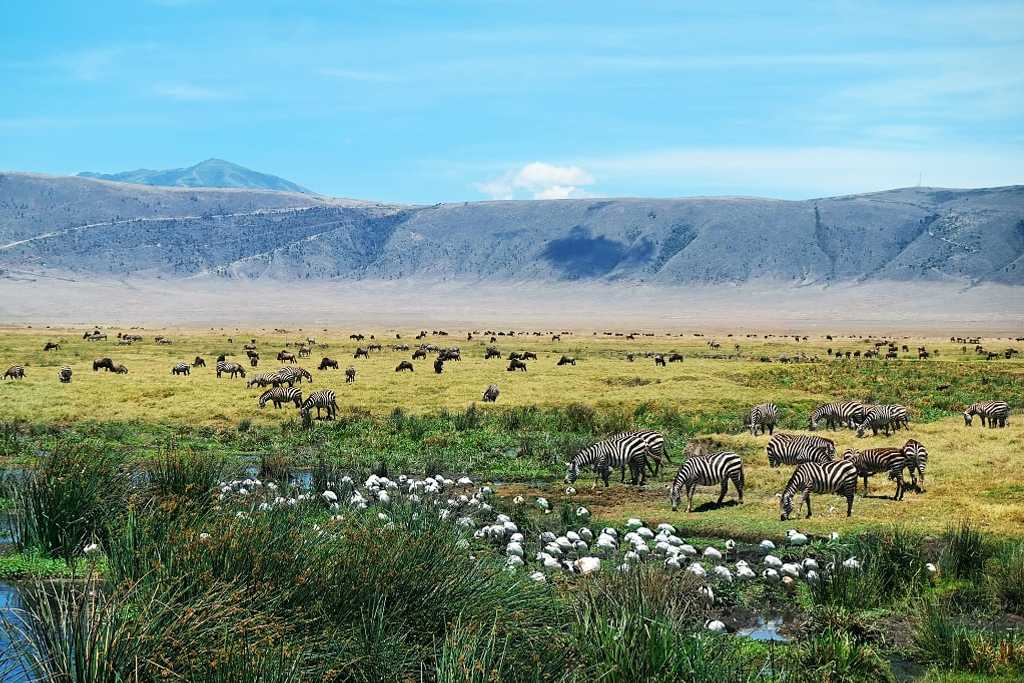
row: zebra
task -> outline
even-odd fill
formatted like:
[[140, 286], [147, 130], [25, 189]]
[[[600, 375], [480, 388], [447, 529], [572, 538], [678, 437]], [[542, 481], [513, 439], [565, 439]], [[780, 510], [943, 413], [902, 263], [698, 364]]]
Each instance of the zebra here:
[[643, 485], [646, 481], [647, 454], [649, 449], [643, 439], [635, 437], [605, 439], [579, 451], [567, 464], [566, 483], [573, 484], [578, 479], [580, 466], [592, 466], [596, 474], [604, 483], [606, 488], [609, 484], [611, 469], [621, 467], [623, 472], [622, 480], [624, 484], [625, 466], [629, 466], [631, 473], [631, 483]]
[[190, 375], [190, 367], [187, 363], [181, 362], [174, 365], [171, 370], [171, 374], [175, 376], [180, 375]]
[[851, 462], [856, 466], [859, 476], [863, 478], [864, 484], [864, 497], [868, 495], [868, 477], [879, 472], [886, 472], [890, 480], [896, 482], [896, 490], [892, 500], [902, 500], [906, 487], [902, 474], [906, 466], [906, 456], [902, 448], [882, 447], [858, 451], [851, 448], [846, 449], [843, 456], [843, 460]]
[[879, 429], [883, 429], [886, 436], [889, 436], [891, 430], [897, 430], [901, 424], [909, 428], [909, 418], [907, 409], [903, 405], [893, 404], [882, 404], [865, 407], [864, 418], [857, 428], [857, 437], [863, 437], [868, 427], [872, 429], [873, 435], [877, 436]]
[[834, 430], [839, 426], [851, 427], [863, 421], [864, 408], [859, 402], [851, 401], [827, 403], [816, 408], [809, 417], [809, 429], [812, 431], [816, 430], [820, 421], [824, 420], [827, 427]]
[[779, 418], [779, 408], [773, 403], [765, 403], [754, 406], [748, 414], [747, 419], [752, 436], [756, 436], [759, 428], [762, 435], [766, 430], [771, 436]]
[[967, 408], [964, 412], [965, 426], [972, 426], [972, 417], [978, 414], [982, 427], [986, 426], [986, 420], [989, 427], [1005, 427], [1007, 423], [1010, 411], [1008, 403], [1004, 401], [994, 400], [974, 403]]
[[845, 460], [838, 460], [824, 463], [808, 462], [798, 465], [783, 491], [780, 502], [780, 519], [785, 522], [792, 512], [794, 495], [799, 491], [803, 494], [801, 505], [805, 503], [807, 508], [807, 519], [812, 516], [810, 493], [832, 493], [845, 497], [847, 501], [847, 517], [851, 517], [854, 498], [857, 486], [858, 472], [854, 464]]
[[921, 443], [913, 439], [909, 439], [902, 448], [905, 458], [905, 466], [910, 472], [913, 488], [918, 492], [924, 492], [918, 482], [918, 478], [923, 485], [925, 478], [925, 470], [927, 465], [928, 455], [927, 451]]
[[7, 369], [4, 374], [4, 379], [23, 379], [25, 376], [25, 370], [23, 366], [19, 365], [14, 365]]
[[286, 383], [290, 387], [297, 383], [301, 384], [304, 378], [312, 383], [312, 376], [308, 371], [300, 367], [283, 367], [276, 372], [272, 374], [271, 382], [276, 386]]
[[488, 385], [483, 394], [482, 399], [485, 402], [494, 402], [498, 399], [500, 392], [498, 386], [494, 384]]
[[70, 383], [72, 378], [72, 370], [70, 366], [65, 365], [60, 368], [58, 373], [58, 377], [61, 383]]
[[240, 374], [243, 379], [246, 374], [244, 368], [237, 363], [225, 361], [218, 361], [216, 365], [216, 377], [220, 378], [222, 373], [227, 373], [233, 378]]
[[284, 403], [293, 402], [298, 409], [302, 404], [302, 390], [292, 387], [274, 387], [264, 392], [259, 398], [259, 407], [263, 409], [268, 401], [274, 404], [275, 409], [281, 408]]
[[[647, 455], [647, 466], [651, 473], [657, 478], [662, 462], [672, 463], [668, 456], [663, 435], [659, 432], [651, 430], [636, 430], [616, 434], [608, 438], [608, 440], [615, 440], [632, 437], [637, 437], [642, 439], [648, 450]], [[623, 463], [622, 480], [624, 481], [625, 468]]]
[[257, 387], [257, 386], [262, 388], [267, 386], [268, 384], [272, 384], [274, 378], [277, 373], [261, 373], [253, 376], [246, 384], [247, 388]]
[[766, 452], [770, 467], [777, 467], [783, 464], [790, 465], [797, 465], [807, 462], [828, 462], [834, 459], [836, 452], [835, 445], [832, 440], [811, 435], [796, 435], [785, 433], [781, 433], [771, 437], [766, 447]]
[[698, 485], [707, 486], [721, 484], [720, 495], [716, 505], [721, 504], [727, 492], [728, 484], [731, 480], [737, 491], [739, 504], [743, 502], [744, 473], [741, 459], [735, 452], [724, 451], [722, 452], [692, 456], [682, 463], [673, 481], [670, 491], [670, 500], [673, 512], [677, 510], [682, 491], [685, 490], [687, 498], [687, 513], [691, 512], [693, 495]]
[[335, 419], [338, 408], [335, 392], [331, 390], [318, 390], [310, 394], [302, 403], [300, 407], [300, 413], [304, 423], [308, 424], [311, 420], [311, 410], [316, 407], [317, 413], [317, 419], [321, 419], [321, 410], [326, 410], [327, 414], [327, 419], [331, 420]]

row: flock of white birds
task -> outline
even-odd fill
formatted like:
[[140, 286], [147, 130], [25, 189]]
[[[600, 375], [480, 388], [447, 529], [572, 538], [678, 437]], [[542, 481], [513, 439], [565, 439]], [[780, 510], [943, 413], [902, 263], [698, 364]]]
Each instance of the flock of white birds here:
[[[756, 560], [739, 559], [735, 540], [724, 541], [724, 551], [710, 545], [701, 549], [681, 538], [672, 524], [664, 522], [651, 527], [638, 518], [630, 518], [623, 527], [590, 527], [590, 511], [582, 505], [574, 509], [579, 526], [558, 534], [545, 530], [529, 540], [508, 514], [498, 512], [492, 503], [495, 493], [493, 487], [476, 485], [469, 477], [449, 479], [441, 475], [419, 478], [400, 475], [395, 479], [371, 474], [360, 486], [348, 475], [329, 483], [319, 496], [303, 489], [249, 477], [219, 484], [218, 501], [240, 503], [247, 508], [236, 512], [238, 518], [280, 507], [319, 502], [332, 510], [331, 523], [343, 522], [346, 508], [363, 510], [371, 506], [378, 506], [377, 519], [384, 526], [394, 526], [390, 506], [403, 501], [411, 506], [414, 520], [427, 513], [452, 523], [464, 533], [455, 546], [455, 551], [474, 553], [473, 539], [488, 544], [503, 556], [507, 571], [526, 571], [531, 580], [545, 584], [552, 573], [591, 574], [604, 570], [631, 572], [637, 565], [657, 563], [669, 572], [688, 572], [701, 579], [700, 594], [709, 605], [715, 604], [714, 584], [761, 580], [790, 589], [798, 581], [814, 583], [837, 568], [831, 560], [822, 566], [815, 557], [805, 555], [801, 560], [784, 561], [785, 549], [809, 545], [813, 539], [795, 529], [788, 530], [783, 550], [767, 538], [746, 554]], [[530, 501], [519, 495], [512, 500], [514, 506], [534, 505], [542, 514], [551, 514], [551, 503], [541, 496]], [[847, 570], [860, 571], [862, 560], [851, 556], [840, 563]], [[713, 619], [705, 624], [710, 631], [726, 631], [725, 623]], [[840, 535], [834, 531], [824, 543], [836, 542]], [[932, 575], [938, 570], [930, 562], [924, 569]]]

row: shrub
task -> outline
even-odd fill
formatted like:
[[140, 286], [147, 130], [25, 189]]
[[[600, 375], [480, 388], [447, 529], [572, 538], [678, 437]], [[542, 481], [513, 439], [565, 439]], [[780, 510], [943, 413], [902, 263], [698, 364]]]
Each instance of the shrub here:
[[944, 534], [942, 548], [939, 559], [939, 564], [945, 576], [952, 579], [973, 580], [981, 577], [988, 554], [988, 550], [981, 532], [972, 526], [971, 522], [965, 519], [954, 525], [948, 526]]
[[793, 655], [794, 669], [799, 672], [799, 680], [816, 681], [841, 681], [849, 683], [861, 682], [894, 681], [895, 677], [886, 661], [879, 655], [871, 645], [859, 643], [849, 634], [837, 631], [828, 631], [810, 638], [799, 645]]
[[223, 478], [226, 467], [225, 461], [221, 456], [184, 451], [174, 452], [170, 451], [163, 454], [149, 465], [148, 472], [149, 486], [153, 495], [162, 498], [176, 498], [195, 503], [207, 501], [212, 491]]
[[1005, 545], [1001, 550], [991, 561], [988, 568], [988, 584], [993, 595], [1001, 606], [1006, 610], [1017, 613], [1024, 611], [1024, 543], [1016, 542]]

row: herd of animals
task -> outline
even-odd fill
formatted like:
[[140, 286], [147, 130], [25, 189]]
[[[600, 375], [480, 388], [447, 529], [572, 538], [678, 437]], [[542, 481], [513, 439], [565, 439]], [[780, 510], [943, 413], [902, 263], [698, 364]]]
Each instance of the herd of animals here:
[[[884, 472], [897, 487], [892, 500], [901, 500], [909, 487], [921, 493], [929, 454], [922, 443], [910, 438], [901, 446], [861, 449], [847, 448], [839, 460], [834, 440], [814, 435], [774, 434], [781, 412], [774, 403], [755, 405], [746, 415], [744, 425], [753, 436], [768, 434], [766, 453], [770, 467], [790, 466], [795, 468], [780, 497], [780, 517], [784, 520], [792, 514], [794, 497], [801, 495], [800, 503], [811, 517], [811, 493], [831, 493], [847, 499], [847, 516], [852, 515], [853, 503], [860, 478], [867, 496], [869, 476]], [[592, 469], [607, 488], [612, 470], [619, 469], [622, 484], [628, 467], [632, 485], [644, 486], [648, 472], [657, 477], [664, 462], [671, 463], [662, 433], [643, 430], [616, 434], [580, 450], [567, 465], [566, 482], [572, 485], [583, 469]], [[259, 407], [295, 405], [305, 423], [311, 422], [314, 408], [318, 419], [335, 419], [338, 409], [336, 393], [330, 389], [316, 390], [304, 397], [300, 386], [304, 379], [312, 383], [312, 374], [295, 363], [311, 356], [316, 343], [312, 337], [297, 343], [298, 351], [281, 350], [275, 358], [288, 364], [275, 371], [255, 374], [247, 379], [247, 387], [264, 389], [257, 399]], [[742, 458], [733, 451], [713, 451], [697, 441], [686, 448], [687, 455], [668, 488], [672, 510], [676, 510], [683, 495], [687, 496], [687, 512], [692, 512], [692, 500], [697, 486], [720, 486], [719, 506], [733, 483], [739, 503], [743, 503], [744, 473]], [[861, 438], [870, 429], [874, 436], [883, 431], [886, 436], [909, 427], [909, 412], [901, 405], [865, 405], [853, 400], [818, 405], [808, 417], [808, 430], [850, 428]], [[975, 416], [985, 427], [1006, 427], [1010, 411], [1007, 401], [991, 400], [971, 404], [964, 412], [965, 425], [970, 427]], [[459, 347], [440, 348], [424, 342], [412, 354], [412, 360], [426, 359], [428, 353], [437, 354], [432, 367], [438, 375], [444, 371], [444, 362], [462, 360]], [[214, 362], [215, 377], [246, 378], [246, 368], [222, 355]], [[538, 359], [535, 353], [527, 351], [510, 353], [508, 371], [526, 371], [526, 361]], [[206, 368], [206, 360], [197, 355], [191, 363], [178, 362], [170, 369], [173, 376], [189, 376], [194, 368]], [[105, 357], [94, 360], [92, 369], [127, 375], [127, 368]], [[251, 371], [258, 367], [260, 358], [254, 338], [243, 346]], [[682, 355], [647, 353], [657, 365], [684, 360]], [[23, 364], [8, 367], [3, 378], [18, 380], [27, 376]], [[356, 359], [384, 349], [370, 337], [372, 342], [355, 350]], [[486, 402], [496, 402], [501, 392], [496, 384], [489, 384], [481, 397]], [[863, 356], [880, 356], [878, 349], [887, 344], [889, 359], [897, 348], [892, 342], [878, 343]], [[340, 369], [338, 360], [323, 356], [317, 370]], [[74, 371], [65, 364], [58, 371], [59, 382], [70, 383]], [[142, 341], [141, 335], [117, 334], [120, 346]], [[974, 344], [977, 352], [986, 354], [978, 339], [952, 338], [950, 342]], [[412, 372], [416, 369], [409, 360], [401, 360], [394, 372]], [[486, 346], [485, 359], [502, 358], [502, 354], [495, 346]], [[357, 369], [350, 365], [344, 370], [347, 384], [356, 381]], [[92, 341], [107, 339], [98, 329], [82, 337]], [[576, 358], [562, 355], [556, 365], [576, 365]], [[400, 343], [389, 345], [392, 351], [410, 351], [409, 345]], [[43, 351], [60, 350], [60, 343], [47, 342]], [[167, 345], [174, 341], [159, 335], [154, 342]], [[830, 357], [843, 358], [845, 353], [828, 349]], [[492, 343], [503, 333], [487, 332]], [[921, 347], [919, 359], [933, 354]], [[910, 472], [911, 484], [905, 482], [903, 472]], [[351, 339], [362, 342], [364, 335], [351, 335]], [[707, 342], [713, 350], [721, 345], [716, 341]], [[779, 359], [784, 362], [799, 361], [799, 357]], [[1006, 349], [1007, 359], [1018, 352]], [[428, 335], [424, 330], [415, 339], [420, 340]], [[445, 332], [433, 331], [434, 335], [447, 336]], [[627, 354], [631, 363], [637, 354]]]

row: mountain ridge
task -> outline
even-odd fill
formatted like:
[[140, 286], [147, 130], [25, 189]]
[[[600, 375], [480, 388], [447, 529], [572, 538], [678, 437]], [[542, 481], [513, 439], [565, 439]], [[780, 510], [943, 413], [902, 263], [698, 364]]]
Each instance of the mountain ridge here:
[[140, 168], [134, 170], [107, 174], [87, 171], [77, 173], [78, 177], [164, 187], [259, 189], [313, 194], [311, 191], [297, 184], [274, 175], [258, 172], [218, 158], [209, 158], [192, 166], [174, 169], [157, 170]]
[[764, 199], [751, 197], [619, 198], [453, 202], [425, 206], [390, 204], [266, 190], [166, 188], [69, 177], [0, 173], [0, 269], [69, 274], [77, 278], [207, 278], [279, 281], [398, 280], [402, 279], [648, 283], [664, 285], [780, 281], [792, 284], [887, 281], [957, 281], [1024, 285], [1024, 186], [966, 189], [917, 187], [803, 200]]

